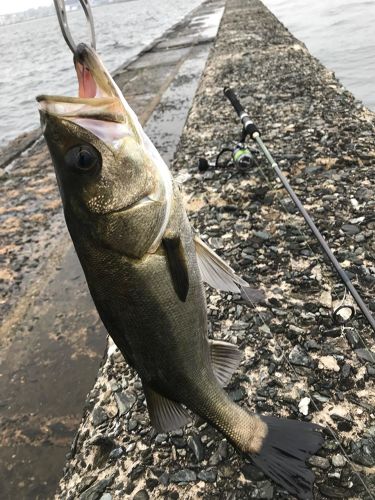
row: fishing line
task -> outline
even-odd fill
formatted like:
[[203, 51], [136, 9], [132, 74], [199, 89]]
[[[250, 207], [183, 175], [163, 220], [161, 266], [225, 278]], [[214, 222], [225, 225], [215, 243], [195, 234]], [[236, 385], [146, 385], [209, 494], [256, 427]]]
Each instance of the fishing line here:
[[282, 172], [274, 159], [262, 140], [258, 129], [238, 100], [233, 90], [228, 87], [224, 89], [224, 94], [229, 100], [234, 108], [242, 123], [243, 127], [241, 140], [243, 142], [248, 135], [254, 140], [266, 158], [302, 216], [317, 240], [339, 276], [341, 280], [349, 291], [356, 302], [362, 313], [375, 333], [375, 321], [368, 308], [345, 272], [342, 268], [335, 256], [308, 213], [290, 185], [287, 179]]
[[[354, 468], [356, 467], [349, 457], [337, 435], [337, 434], [327, 421], [325, 424], [326, 429], [328, 430], [344, 456], [353, 473], [359, 480], [371, 499], [375, 499], [366, 483], [359, 472]], [[263, 318], [261, 313], [257, 310], [257, 306], [246, 293], [246, 299], [248, 300], [256, 314], [260, 319], [263, 325], [267, 326], [277, 347], [282, 354], [282, 358], [284, 358], [290, 370], [297, 379], [300, 378], [294, 367], [289, 360], [285, 350], [278, 341], [276, 336], [270, 327]], [[320, 411], [309, 389], [303, 389], [308, 396], [313, 407], [319, 413]], [[267, 177], [258, 161], [255, 158], [256, 164], [267, 183], [270, 189], [274, 188]], [[306, 242], [312, 254], [317, 255], [310, 246], [307, 240], [307, 235], [300, 231], [300, 227], [295, 226], [300, 233], [306, 240]], [[281, 204], [287, 215], [291, 215], [285, 206], [282, 200], [278, 200]], [[344, 289], [344, 301], [346, 296], [346, 289]], [[360, 340], [366, 345], [359, 333]], [[339, 301], [340, 299], [334, 290], [334, 292]], [[343, 304], [343, 300], [341, 304], [342, 306]]]
[[[326, 421], [325, 426], [332, 436], [336, 443], [339, 447], [346, 460], [350, 466], [353, 472], [359, 479], [371, 499], [375, 499], [371, 492], [366, 483], [358, 471], [355, 470], [355, 466], [352, 461], [349, 457], [337, 435], [331, 426]], [[282, 353], [282, 355], [286, 362], [289, 368], [297, 379], [300, 379], [300, 375], [298, 375], [295, 369], [289, 360], [283, 348], [272, 331], [270, 327], [264, 320], [261, 314], [257, 309], [257, 307], [251, 299], [250, 297], [246, 296], [255, 312], [260, 319], [263, 325], [267, 326], [277, 347]], [[305, 392], [308, 396], [315, 410], [319, 413], [319, 409], [313, 398], [312, 394], [308, 388], [305, 388]]]
[[[334, 309], [332, 314], [334, 319], [341, 325], [340, 321], [337, 317], [339, 312], [345, 309], [350, 309], [352, 313], [349, 319], [344, 321], [345, 325], [353, 316], [356, 311], [352, 305], [344, 304], [347, 292], [347, 288], [344, 288], [344, 298], [342, 299], [339, 297], [334, 287], [330, 288], [338, 301], [341, 302], [339, 306]], [[321, 255], [314, 251], [309, 243], [307, 234], [302, 230], [299, 226], [295, 225], [295, 229], [298, 231], [299, 235], [303, 237], [305, 243], [310, 251], [316, 258], [319, 262], [322, 259]], [[273, 187], [270, 180], [269, 180], [264, 171], [258, 160], [255, 158], [254, 160], [261, 173], [267, 184], [270, 190], [273, 190]], [[368, 351], [374, 363], [375, 361], [375, 356], [367, 345], [365, 340], [358, 330], [355, 330], [360, 340], [363, 345]], [[278, 202], [282, 207], [287, 215], [291, 216], [294, 215], [290, 213], [282, 200], [278, 198]]]
[[[285, 178], [274, 160], [263, 143], [258, 130], [238, 101], [235, 95], [231, 89], [225, 89], [224, 92], [233, 105], [243, 124], [244, 128], [240, 144], [244, 144], [245, 134], [250, 135], [257, 143], [290, 196], [325, 252], [330, 261], [342, 280], [344, 285], [344, 296], [340, 304], [335, 310], [332, 317], [337, 320], [339, 316], [339, 312], [345, 308], [350, 310], [350, 320], [354, 313], [354, 307], [344, 304], [348, 287], [360, 309], [375, 332], [375, 321], [347, 276], [313, 222]], [[338, 446], [350, 467], [353, 473], [359, 480], [371, 499], [375, 499], [361, 475], [355, 468], [354, 464], [346, 452], [338, 436], [328, 422], [325, 426]], [[287, 364], [291, 373], [298, 379], [300, 377], [286, 355], [285, 351], [270, 328], [266, 323], [261, 314], [257, 309], [251, 297], [246, 296], [256, 314], [260, 319], [263, 324], [269, 328], [272, 338]], [[317, 257], [317, 253], [312, 249], [307, 236], [299, 226], [295, 226], [297, 230], [304, 240], [312, 255]], [[259, 169], [269, 188], [273, 191], [273, 186], [264, 172], [259, 162], [254, 157], [254, 162]], [[308, 387], [304, 392], [307, 394], [314, 409], [319, 413], [319, 409]], [[372, 352], [367, 346], [362, 336], [358, 333], [359, 338], [372, 357]], [[291, 216], [291, 214], [280, 198], [279, 202], [287, 215]], [[201, 170], [206, 170], [208, 166], [208, 162], [200, 160]], [[338, 301], [341, 301], [335, 289], [331, 288]], [[219, 165], [216, 160], [216, 167]], [[343, 331], [343, 324], [340, 329]], [[236, 164], [235, 157], [233, 163]]]
[[[241, 166], [240, 162], [236, 161], [236, 157], [235, 153], [239, 150], [247, 157], [244, 166], [250, 166], [255, 163], [259, 168], [270, 190], [274, 189], [273, 188], [258, 161], [244, 145], [247, 136], [249, 135], [256, 143], [266, 157], [269, 163], [296, 206], [300, 214], [308, 225], [339, 276], [346, 289], [348, 289], [366, 319], [375, 332], [375, 321], [366, 305], [343, 269], [337, 260], [332, 251], [290, 185], [260, 137], [260, 132], [240, 103], [232, 89], [225, 88], [224, 93], [231, 103], [242, 122], [243, 126], [240, 142], [232, 151], [233, 157], [233, 165]], [[344, 324], [353, 316], [355, 309], [351, 306], [343, 306], [333, 312], [333, 319], [340, 324]], [[301, 231], [299, 227], [295, 226], [307, 245], [313, 255], [317, 255], [310, 246], [307, 235]], [[206, 159], [199, 159], [199, 169], [203, 171], [210, 167]], [[342, 321], [339, 320], [339, 313], [345, 309], [350, 313], [349, 319]], [[375, 356], [368, 347], [362, 336], [358, 333], [360, 339], [362, 343], [366, 348], [371, 358], [375, 361]], [[279, 200], [286, 214], [292, 216], [281, 200]], [[333, 292], [339, 302], [341, 300], [333, 287]], [[219, 155], [228, 150], [226, 147]], [[219, 165], [217, 159], [215, 165]]]
[[[326, 427], [339, 447], [346, 460], [350, 466], [352, 471], [358, 478], [368, 494], [373, 499], [375, 498], [371, 493], [366, 483], [360, 474], [355, 470], [355, 466], [344, 449], [342, 444], [334, 430], [327, 422]], [[298, 378], [298, 374], [286, 355], [285, 351], [273, 333], [270, 328], [272, 337], [280, 351], [282, 352], [288, 366], [294, 376]], [[296, 224], [295, 227], [299, 233], [304, 239], [307, 246], [313, 255], [315, 255], [320, 260], [321, 256], [315, 252], [314, 252], [309, 243], [307, 234], [298, 226]], [[272, 190], [273, 186], [264, 171], [257, 158], [254, 158], [255, 164], [259, 169], [269, 188]], [[354, 312], [354, 308], [351, 306], [344, 305], [344, 301], [346, 297], [347, 289], [344, 287], [344, 296], [339, 307], [335, 309], [336, 315], [340, 309], [350, 307]], [[313, 398], [311, 393], [307, 387], [306, 392], [315, 410], [319, 413], [319, 409]], [[263, 324], [269, 327], [265, 322], [261, 314], [257, 311], [256, 306], [249, 297], [250, 303]], [[359, 338], [370, 354], [373, 360], [375, 360], [375, 358], [371, 351], [367, 346], [365, 341], [359, 332], [357, 332]], [[292, 215], [288, 210], [284, 203], [281, 199], [278, 199], [286, 214], [290, 216]], [[332, 289], [334, 294], [338, 300], [341, 300], [333, 287]]]
[[[375, 498], [370, 491], [366, 483], [358, 471], [355, 470], [355, 466], [349, 457], [333, 428], [327, 422], [325, 425], [333, 438], [338, 445], [341, 451], [353, 472], [358, 478], [371, 499]], [[298, 380], [299, 376], [294, 367], [290, 362], [285, 351], [270, 328], [270, 325], [267, 325], [261, 314], [257, 310], [256, 306], [253, 302], [250, 297], [247, 297], [253, 308], [263, 324], [269, 328], [273, 339], [279, 349], [282, 353], [285, 360], [290, 370]], [[311, 253], [317, 257], [317, 253], [313, 251], [308, 241], [308, 237], [299, 226], [294, 226], [305, 241]], [[259, 169], [269, 188], [272, 190], [273, 186], [266, 175], [262, 167], [256, 158], [254, 158], [256, 165]], [[305, 390], [315, 410], [319, 413], [320, 410], [315, 402], [309, 389]], [[286, 214], [290, 216], [292, 215], [287, 208], [282, 200], [278, 199]], [[358, 336], [370, 353], [373, 353], [368, 348], [362, 336], [358, 333]], [[343, 302], [346, 296], [346, 289], [345, 287], [344, 297], [339, 308], [343, 306]], [[333, 292], [338, 300], [340, 300], [334, 288], [332, 288]], [[319, 261], [322, 256], [319, 255]]]

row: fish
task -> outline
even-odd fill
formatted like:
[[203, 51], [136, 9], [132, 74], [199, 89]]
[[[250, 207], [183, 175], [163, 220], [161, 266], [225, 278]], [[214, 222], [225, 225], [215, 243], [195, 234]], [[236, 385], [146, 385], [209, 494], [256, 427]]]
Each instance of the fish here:
[[193, 231], [185, 211], [179, 187], [173, 179], [169, 169], [144, 131], [136, 116], [95, 50], [84, 44], [79, 44], [73, 57], [78, 80], [78, 97], [41, 95], [37, 97], [42, 129], [54, 166], [67, 226], [98, 313], [108, 332], [130, 366], [136, 370], [142, 382], [151, 424], [160, 433], [180, 428], [190, 422], [193, 415], [198, 415], [222, 433], [236, 449], [244, 454], [267, 475], [292, 494], [304, 499], [312, 497], [314, 475], [305, 461], [321, 447], [323, 439], [319, 425], [274, 416], [253, 414], [231, 400], [224, 388], [240, 364], [241, 352], [235, 344], [208, 338], [205, 283], [216, 289], [239, 293], [251, 300], [257, 299], [256, 294], [240, 276]]

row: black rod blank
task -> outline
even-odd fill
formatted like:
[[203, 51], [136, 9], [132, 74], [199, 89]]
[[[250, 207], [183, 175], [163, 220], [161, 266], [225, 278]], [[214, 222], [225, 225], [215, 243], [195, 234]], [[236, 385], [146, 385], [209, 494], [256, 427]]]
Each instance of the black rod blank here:
[[299, 211], [308, 225], [335, 269], [345, 286], [353, 297], [361, 311], [369, 323], [375, 333], [375, 321], [368, 308], [359, 294], [348, 276], [340, 265], [332, 251], [325, 240], [289, 183], [263, 142], [256, 127], [250, 119], [249, 116], [241, 105], [232, 89], [225, 88], [224, 93], [228, 98], [232, 104], [246, 129], [245, 120], [251, 123], [256, 129], [249, 130], [249, 134], [253, 140], [257, 143], [286, 190]]

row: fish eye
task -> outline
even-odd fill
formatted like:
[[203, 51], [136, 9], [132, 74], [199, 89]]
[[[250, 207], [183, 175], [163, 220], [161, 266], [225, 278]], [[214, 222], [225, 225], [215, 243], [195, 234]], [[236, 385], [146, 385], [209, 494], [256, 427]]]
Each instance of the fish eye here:
[[73, 146], [65, 155], [65, 161], [68, 166], [74, 169], [78, 170], [82, 172], [90, 172], [97, 169], [101, 167], [101, 155], [97, 149], [92, 146], [88, 144]]

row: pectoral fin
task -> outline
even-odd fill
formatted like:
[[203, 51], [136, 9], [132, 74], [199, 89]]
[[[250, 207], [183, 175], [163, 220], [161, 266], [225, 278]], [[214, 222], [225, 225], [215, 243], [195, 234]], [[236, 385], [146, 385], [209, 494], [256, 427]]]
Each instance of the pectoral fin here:
[[178, 429], [182, 427], [191, 421], [191, 419], [188, 413], [181, 404], [175, 402], [161, 395], [149, 387], [144, 384], [144, 389], [150, 418], [152, 426], [159, 432], [166, 432]]
[[170, 272], [174, 289], [180, 300], [184, 302], [187, 296], [189, 288], [189, 280], [187, 263], [183, 246], [180, 236], [172, 237], [164, 236], [163, 243], [166, 253]]
[[243, 299], [253, 304], [258, 303], [264, 300], [264, 294], [261, 290], [257, 290], [250, 287], [247, 282], [238, 276], [233, 269], [197, 236], [194, 239], [198, 265], [203, 281], [215, 289], [237, 293], [241, 293]]
[[211, 354], [212, 366], [217, 379], [222, 387], [223, 386], [227, 385], [230, 379], [240, 362], [241, 358], [241, 353], [235, 345], [226, 342], [214, 340], [216, 341], [210, 341]]

